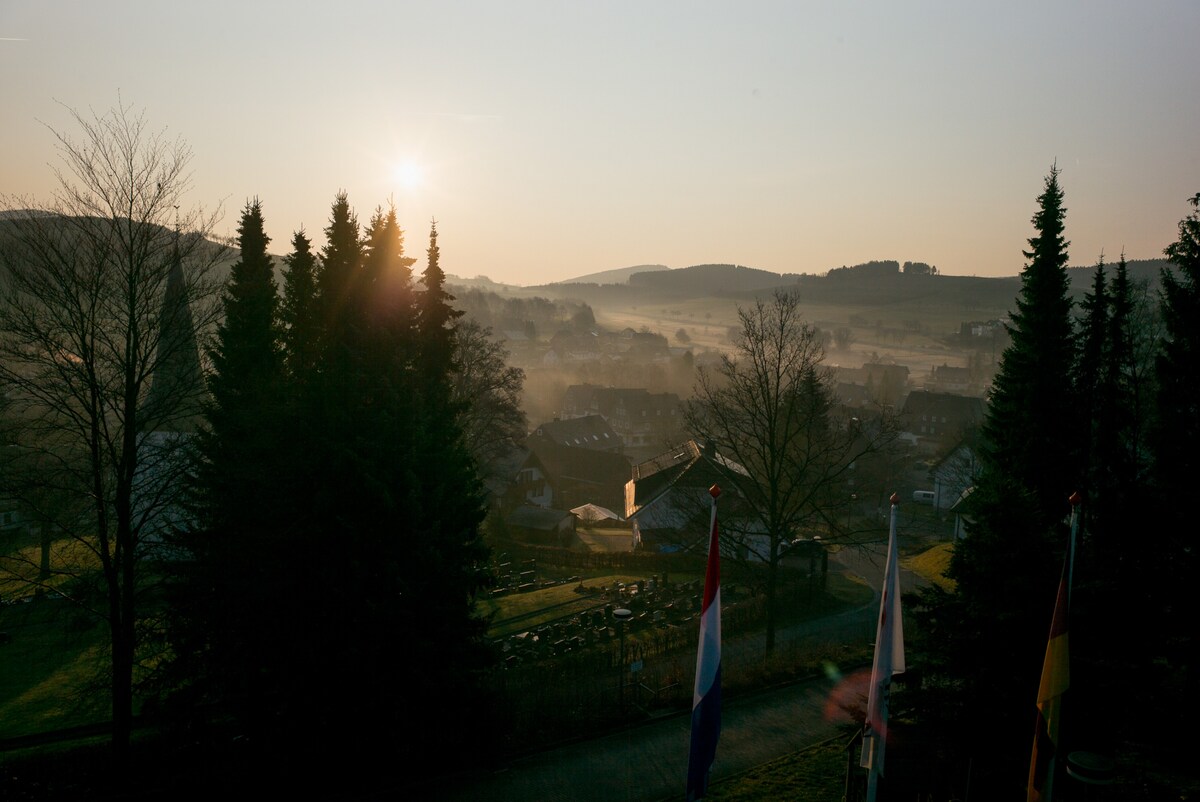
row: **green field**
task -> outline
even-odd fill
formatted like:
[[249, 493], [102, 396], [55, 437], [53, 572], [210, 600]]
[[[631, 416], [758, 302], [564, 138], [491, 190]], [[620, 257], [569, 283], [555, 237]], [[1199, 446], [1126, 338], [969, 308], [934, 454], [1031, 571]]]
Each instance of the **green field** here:
[[[961, 367], [966, 364], [966, 352], [946, 344], [943, 339], [957, 332], [962, 321], [1003, 317], [1008, 310], [971, 308], [960, 304], [937, 305], [914, 298], [888, 305], [801, 304], [804, 318], [821, 330], [849, 329], [851, 337], [849, 347], [840, 351], [830, 346], [825, 363], [856, 367], [875, 358], [892, 358], [896, 363], [908, 366], [913, 375], [928, 373], [935, 365], [948, 364]], [[686, 330], [694, 348], [728, 351], [731, 347], [727, 331], [738, 324], [736, 307], [747, 303], [728, 298], [709, 297], [622, 307], [598, 307], [594, 310], [598, 324], [610, 330], [647, 328], [667, 336], [673, 345], [679, 345], [674, 336], [681, 327]]]

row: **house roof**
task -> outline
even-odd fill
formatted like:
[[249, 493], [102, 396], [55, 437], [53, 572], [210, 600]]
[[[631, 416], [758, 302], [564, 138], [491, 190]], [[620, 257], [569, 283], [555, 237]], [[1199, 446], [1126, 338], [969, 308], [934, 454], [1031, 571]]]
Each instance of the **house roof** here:
[[634, 466], [631, 480], [626, 487], [626, 518], [633, 517], [668, 492], [676, 488], [707, 488], [714, 484], [731, 481], [735, 474], [746, 476], [747, 472], [743, 467], [718, 455], [713, 449], [707, 452], [694, 440], [689, 440], [677, 448]]
[[620, 516], [616, 513], [609, 509], [592, 503], [588, 503], [572, 509], [569, 511], [584, 521], [595, 521], [608, 519], [613, 520], [620, 520]]
[[550, 479], [570, 479], [619, 488], [630, 478], [630, 461], [625, 455], [588, 448], [563, 445], [548, 437], [534, 433], [527, 438], [524, 444], [538, 460]]
[[582, 417], [548, 422], [540, 425], [535, 429], [535, 434], [542, 436], [564, 446], [603, 450], [620, 447], [621, 439], [601, 415], [587, 415]]

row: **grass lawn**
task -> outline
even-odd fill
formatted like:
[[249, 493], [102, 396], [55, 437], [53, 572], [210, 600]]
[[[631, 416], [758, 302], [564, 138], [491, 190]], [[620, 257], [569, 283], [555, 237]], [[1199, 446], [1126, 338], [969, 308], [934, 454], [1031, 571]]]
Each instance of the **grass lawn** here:
[[748, 802], [767, 799], [786, 799], [798, 802], [824, 802], [841, 799], [844, 788], [846, 759], [844, 747], [847, 738], [839, 737], [761, 765], [736, 776], [710, 784], [706, 799], [730, 802]]
[[107, 667], [105, 648], [107, 633], [103, 624], [78, 611], [63, 600], [47, 599], [0, 608], [0, 628], [11, 636], [12, 642], [0, 646], [0, 739], [91, 723], [106, 719], [109, 714], [108, 691], [95, 691], [97, 675]]
[[953, 550], [953, 543], [946, 542], [938, 544], [918, 554], [901, 558], [900, 563], [903, 567], [912, 572], [948, 591], [954, 591], [955, 583], [946, 576]]
[[[107, 667], [108, 634], [104, 623], [52, 592], [99, 566], [95, 552], [85, 543], [66, 537], [50, 543], [50, 564], [55, 573], [39, 580], [41, 545], [35, 538], [22, 533], [7, 535], [0, 544], [0, 598], [11, 603], [0, 606], [0, 632], [6, 633], [12, 641], [0, 645], [0, 739], [103, 721], [109, 716], [109, 697], [104, 682], [97, 682]], [[38, 597], [35, 582], [50, 591]]]
[[[489, 635], [496, 637], [527, 630], [549, 621], [605, 604], [601, 597], [583, 595], [575, 592], [576, 585], [568, 583], [525, 593], [514, 593], [490, 599], [481, 600], [477, 605], [480, 612], [492, 615], [493, 624], [489, 629]], [[868, 603], [873, 597], [873, 592], [864, 582], [832, 572], [828, 578], [828, 594], [840, 605], [852, 607]], [[583, 579], [586, 587], [611, 586], [618, 582], [632, 583], [644, 577], [622, 574], [610, 575]], [[790, 606], [783, 605], [782, 614], [788, 621], [819, 617], [830, 613], [826, 607], [806, 607], [801, 614], [793, 615]], [[700, 579], [700, 575], [684, 574], [672, 574], [672, 582], [682, 583]], [[532, 615], [543, 610], [544, 615]]]
[[[481, 600], [478, 605], [480, 612], [492, 615], [494, 623], [488, 633], [493, 636], [523, 631], [547, 621], [582, 611], [603, 604], [604, 600], [600, 596], [575, 593], [576, 584], [569, 583], [524, 593], [512, 593], [494, 598]], [[628, 575], [607, 575], [583, 580], [586, 587], [610, 586], [619, 582], [632, 583], [643, 577]], [[507, 625], [503, 622], [522, 616], [531, 616]], [[544, 609], [546, 613], [540, 617], [530, 615]]]

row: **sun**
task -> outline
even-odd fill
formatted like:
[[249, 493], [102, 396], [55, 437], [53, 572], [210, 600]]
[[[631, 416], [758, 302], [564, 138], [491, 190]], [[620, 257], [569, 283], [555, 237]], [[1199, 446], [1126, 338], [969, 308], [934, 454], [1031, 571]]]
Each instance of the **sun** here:
[[397, 164], [393, 169], [393, 178], [399, 187], [406, 190], [414, 190], [420, 188], [424, 182], [425, 172], [423, 166], [414, 161], [406, 161]]

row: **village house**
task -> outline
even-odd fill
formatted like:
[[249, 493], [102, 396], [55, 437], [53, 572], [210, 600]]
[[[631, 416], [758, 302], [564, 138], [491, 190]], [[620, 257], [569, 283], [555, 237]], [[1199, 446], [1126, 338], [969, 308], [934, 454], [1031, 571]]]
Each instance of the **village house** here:
[[654, 446], [682, 438], [682, 420], [679, 397], [673, 393], [651, 393], [644, 388], [615, 388], [585, 384], [569, 386], [565, 393], [561, 418], [565, 420], [590, 415], [599, 415], [605, 419], [627, 448]]
[[937, 392], [959, 394], [968, 394], [972, 387], [971, 370], [966, 367], [960, 367], [944, 365], [932, 367], [930, 375], [925, 384], [925, 389], [930, 391]]
[[934, 454], [949, 449], [970, 430], [982, 422], [984, 415], [984, 403], [982, 398], [920, 390], [909, 394], [901, 411], [900, 418], [901, 426], [908, 437], [923, 453]]
[[980, 460], [972, 448], [966, 443], [960, 443], [939, 460], [931, 467], [929, 475], [933, 485], [933, 505], [940, 513], [952, 509], [955, 505], [974, 484], [981, 470]]
[[622, 439], [602, 416], [595, 414], [591, 414], [576, 418], [561, 419], [541, 424], [535, 429], [534, 434], [545, 437], [563, 446], [584, 448], [596, 451], [605, 451], [613, 453], [620, 453], [624, 447]]
[[733, 556], [753, 559], [766, 554], [768, 544], [764, 528], [747, 510], [738, 490], [738, 481], [748, 476], [743, 467], [719, 455], [713, 445], [702, 446], [694, 440], [688, 440], [680, 446], [634, 466], [631, 478], [625, 487], [625, 517], [632, 524], [634, 541], [646, 549], [658, 551], [698, 550], [703, 552], [706, 547], [711, 506], [709, 490], [714, 484], [721, 487], [722, 551], [728, 550]]
[[631, 466], [628, 458], [620, 454], [561, 444], [544, 435], [532, 434], [523, 443], [530, 455], [518, 471], [518, 481], [514, 488], [517, 498], [524, 502], [541, 506], [568, 509], [590, 503], [611, 509], [622, 509], [624, 501], [624, 487], [630, 476]]

